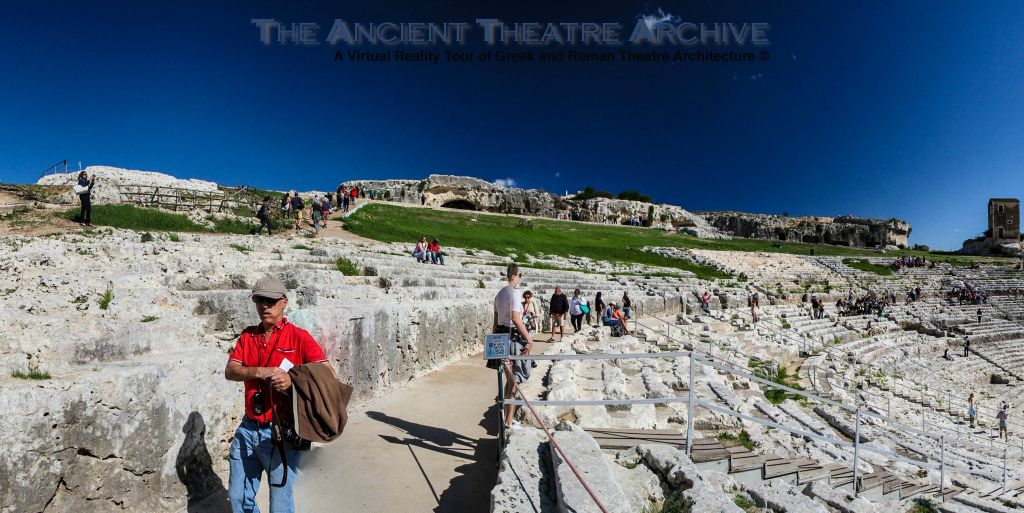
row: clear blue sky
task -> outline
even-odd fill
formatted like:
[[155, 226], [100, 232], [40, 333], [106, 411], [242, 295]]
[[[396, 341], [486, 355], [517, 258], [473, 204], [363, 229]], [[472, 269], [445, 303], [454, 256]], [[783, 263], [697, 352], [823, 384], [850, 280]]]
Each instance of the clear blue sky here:
[[[757, 2], [748, 7], [734, 2], [680, 2], [478, 3], [474, 6], [428, 6], [423, 2], [152, 2], [138, 3], [18, 1], [6, 5], [5, 37], [0, 40], [0, 181], [29, 182], [56, 160], [161, 171], [180, 176], [282, 189], [330, 188], [347, 179], [427, 176], [430, 172], [470, 175], [490, 180], [510, 177], [522, 186], [560, 192], [590, 185], [615, 192], [631, 188], [689, 209], [904, 218], [913, 224], [912, 242], [953, 249], [966, 237], [983, 231], [988, 197], [1021, 197], [1024, 124], [1024, 4], [1017, 2]], [[465, 21], [495, 16], [505, 21], [615, 21], [631, 28], [636, 16], [660, 9], [690, 22], [769, 22], [771, 61], [739, 64], [385, 64], [333, 63], [334, 47], [261, 46], [252, 18], [318, 22], [324, 36], [334, 17], [356, 22]]]

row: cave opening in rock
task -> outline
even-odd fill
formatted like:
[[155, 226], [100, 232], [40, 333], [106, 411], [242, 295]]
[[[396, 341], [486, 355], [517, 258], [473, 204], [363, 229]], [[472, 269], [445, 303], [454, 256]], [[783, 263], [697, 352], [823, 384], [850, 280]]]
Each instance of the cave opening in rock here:
[[467, 210], [479, 210], [477, 206], [471, 202], [467, 200], [461, 199], [453, 200], [447, 202], [442, 205], [443, 208], [449, 208]]

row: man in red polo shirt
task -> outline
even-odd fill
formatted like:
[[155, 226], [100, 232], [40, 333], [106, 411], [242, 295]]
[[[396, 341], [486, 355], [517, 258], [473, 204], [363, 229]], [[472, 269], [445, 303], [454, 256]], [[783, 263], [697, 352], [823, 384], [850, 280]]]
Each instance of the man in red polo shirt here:
[[251, 513], [259, 511], [254, 500], [263, 474], [267, 473], [270, 484], [270, 513], [290, 513], [294, 511], [293, 487], [302, 453], [292, 447], [290, 443], [284, 441], [287, 463], [287, 480], [278, 448], [272, 440], [271, 423], [275, 410], [278, 419], [291, 419], [290, 377], [287, 370], [295, 365], [320, 362], [324, 365], [330, 365], [321, 347], [308, 332], [289, 323], [283, 314], [288, 302], [285, 285], [276, 277], [268, 275], [259, 280], [252, 289], [252, 299], [262, 323], [247, 328], [242, 332], [225, 368], [225, 379], [244, 382], [245, 415], [234, 436], [229, 454], [230, 466], [229, 497], [233, 513]]

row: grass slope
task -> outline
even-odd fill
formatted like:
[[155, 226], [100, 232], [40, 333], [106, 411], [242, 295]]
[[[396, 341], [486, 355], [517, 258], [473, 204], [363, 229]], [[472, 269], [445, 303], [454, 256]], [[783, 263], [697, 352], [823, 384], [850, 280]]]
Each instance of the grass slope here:
[[[706, 239], [658, 230], [539, 219], [532, 219], [492, 214], [442, 211], [375, 203], [364, 206], [345, 221], [345, 229], [361, 236], [386, 242], [408, 242], [411, 247], [420, 236], [437, 237], [446, 245], [487, 250], [502, 255], [545, 254], [565, 256], [573, 255], [609, 261], [663, 266], [691, 271], [703, 278], [724, 278], [729, 277], [712, 268], [687, 261], [660, 256], [640, 251], [643, 246], [657, 246], [727, 251], [764, 252], [807, 255], [812, 253], [823, 256], [878, 257], [883, 255], [871, 249], [827, 245], [738, 238], [728, 240]], [[923, 256], [932, 261], [949, 262], [955, 265], [969, 265], [973, 261], [1013, 263], [1008, 259], [944, 255], [912, 250], [888, 251], [885, 256]], [[873, 267], [870, 271], [885, 273]]]
[[701, 278], [729, 278], [730, 276], [715, 269], [686, 260], [677, 259], [640, 251], [641, 247], [651, 245], [665, 245], [666, 236], [660, 231], [535, 219], [524, 222], [522, 218], [498, 215], [439, 211], [380, 204], [372, 204], [364, 207], [345, 220], [345, 229], [361, 236], [386, 242], [407, 242], [412, 246], [419, 236], [438, 237], [444, 245], [487, 250], [500, 255], [516, 255], [521, 260], [524, 254], [539, 255], [577, 256], [614, 262], [634, 263], [680, 269], [693, 272]]

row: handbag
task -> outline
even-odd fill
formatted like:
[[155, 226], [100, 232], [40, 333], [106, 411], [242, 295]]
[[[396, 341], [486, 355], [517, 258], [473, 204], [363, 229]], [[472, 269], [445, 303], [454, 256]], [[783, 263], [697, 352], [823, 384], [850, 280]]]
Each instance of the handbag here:
[[587, 305], [583, 304], [579, 306], [580, 309], [583, 314], [588, 314], [590, 313], [590, 309]]
[[77, 184], [76, 183], [73, 187], [73, 189], [75, 194], [80, 195], [85, 194], [89, 192], [89, 188], [90, 187]]

